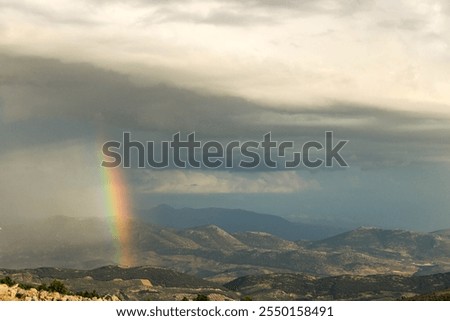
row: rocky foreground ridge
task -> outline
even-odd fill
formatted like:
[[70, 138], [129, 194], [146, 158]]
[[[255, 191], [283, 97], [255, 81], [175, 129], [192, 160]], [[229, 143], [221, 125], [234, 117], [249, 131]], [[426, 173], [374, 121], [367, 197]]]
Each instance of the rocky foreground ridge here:
[[54, 292], [43, 290], [39, 290], [35, 288], [27, 289], [22, 288], [17, 284], [10, 286], [6, 284], [0, 284], [0, 301], [120, 301], [118, 297], [114, 295], [108, 295], [101, 297], [94, 297], [90, 298], [79, 295], [67, 294], [62, 294], [58, 292]]

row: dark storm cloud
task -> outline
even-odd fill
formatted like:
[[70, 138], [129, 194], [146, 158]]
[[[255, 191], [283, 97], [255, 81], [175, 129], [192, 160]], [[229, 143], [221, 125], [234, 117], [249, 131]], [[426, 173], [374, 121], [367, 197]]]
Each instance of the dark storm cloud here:
[[[289, 139], [300, 143], [310, 139], [322, 139], [325, 131], [333, 130], [337, 138], [351, 140], [346, 149], [346, 154], [353, 166], [374, 167], [440, 159], [447, 157], [450, 143], [444, 137], [450, 137], [450, 119], [427, 113], [397, 111], [377, 106], [367, 106], [341, 102], [336, 102], [323, 106], [298, 106], [294, 109], [253, 103], [240, 98], [204, 94], [163, 84], [148, 86], [135, 84], [123, 75], [93, 67], [87, 64], [67, 64], [56, 60], [26, 57], [0, 56], [0, 63], [3, 67], [0, 78], [0, 94], [4, 125], [14, 129], [9, 136], [12, 142], [9, 146], [13, 149], [14, 141], [25, 143], [26, 139], [20, 140], [20, 133], [33, 133], [34, 144], [63, 139], [79, 138], [86, 134], [84, 124], [89, 124], [90, 128], [109, 127], [141, 132], [141, 137], [151, 140], [154, 135], [166, 139], [178, 131], [186, 135], [195, 130], [201, 139], [236, 140], [261, 139], [263, 134], [272, 131], [274, 139], [281, 140]], [[44, 121], [53, 120], [63, 125], [50, 127], [48, 131], [30, 130], [29, 121], [37, 122], [41, 128]], [[145, 137], [145, 132], [153, 134]]]
[[123, 75], [99, 69], [86, 64], [65, 64], [56, 60], [33, 58], [2, 56], [0, 62], [4, 67], [0, 77], [1, 88], [0, 93], [3, 101], [4, 117], [13, 120], [17, 119], [57, 117], [111, 125], [116, 127], [172, 133], [176, 130], [199, 130], [226, 136], [230, 129], [229, 125], [239, 121], [234, 119], [257, 107], [241, 99], [230, 97], [220, 97], [197, 94], [191, 91], [168, 86], [163, 84], [147, 87], [136, 85]]

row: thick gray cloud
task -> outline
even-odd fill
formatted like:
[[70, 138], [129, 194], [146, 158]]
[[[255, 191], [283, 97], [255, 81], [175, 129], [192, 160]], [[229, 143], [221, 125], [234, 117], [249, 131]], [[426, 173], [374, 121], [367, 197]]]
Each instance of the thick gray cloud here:
[[[352, 165], [366, 167], [407, 164], [411, 162], [436, 161], [447, 157], [450, 143], [444, 138], [450, 136], [450, 119], [431, 113], [396, 111], [384, 106], [367, 106], [350, 103], [338, 102], [323, 106], [298, 106], [292, 108], [254, 103], [241, 98], [200, 93], [167, 85], [144, 86], [131, 81], [124, 75], [83, 64], [62, 63], [56, 60], [25, 57], [1, 56], [0, 63], [4, 66], [0, 78], [4, 128], [9, 127], [15, 137], [9, 144], [10, 148], [20, 147], [20, 142], [45, 143], [61, 139], [78, 139], [94, 134], [95, 129], [112, 128], [119, 132], [125, 129], [141, 133], [139, 137], [150, 140], [154, 138], [168, 139], [179, 130], [184, 136], [195, 130], [202, 139], [218, 139], [222, 141], [253, 139], [261, 139], [262, 135], [270, 131], [277, 140], [292, 140], [300, 144], [308, 139], [323, 139], [325, 131], [334, 131], [337, 138], [350, 140], [345, 152], [352, 160]], [[66, 122], [65, 126], [52, 125], [51, 130], [33, 132], [29, 122], [48, 122], [52, 120], [56, 123]], [[21, 133], [34, 134], [30, 140], [20, 138]]]

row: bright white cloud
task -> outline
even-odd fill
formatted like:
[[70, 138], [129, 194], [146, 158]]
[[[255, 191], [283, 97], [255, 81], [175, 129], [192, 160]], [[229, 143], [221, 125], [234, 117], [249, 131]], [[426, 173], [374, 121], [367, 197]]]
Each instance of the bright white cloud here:
[[445, 1], [364, 1], [352, 2], [344, 6], [338, 1], [304, 2], [303, 6], [288, 1], [285, 7], [255, 0], [249, 8], [239, 2], [200, 1], [182, 2], [130, 2], [106, 1], [99, 5], [86, 1], [42, 1], [2, 1], [0, 15], [0, 46], [10, 52], [57, 58], [66, 61], [86, 62], [128, 74], [136, 81], [147, 83], [161, 81], [205, 91], [236, 95], [260, 101], [281, 104], [293, 104], [306, 103], [315, 105], [336, 100], [351, 101], [368, 104], [392, 106], [396, 108], [450, 113], [449, 51], [450, 33], [449, 11]]
[[301, 178], [297, 173], [292, 171], [252, 173], [234, 172], [212, 172], [185, 170], [177, 170], [155, 171], [147, 171], [142, 178], [141, 186], [138, 188], [138, 192], [143, 193], [191, 194], [221, 194], [262, 193], [293, 193], [308, 189], [315, 189], [319, 188], [318, 182]]

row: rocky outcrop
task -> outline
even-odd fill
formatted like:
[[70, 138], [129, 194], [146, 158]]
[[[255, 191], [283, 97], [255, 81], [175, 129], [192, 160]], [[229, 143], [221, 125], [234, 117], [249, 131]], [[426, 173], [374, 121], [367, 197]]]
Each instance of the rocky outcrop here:
[[88, 298], [81, 296], [77, 295], [61, 294], [57, 292], [51, 292], [43, 290], [38, 290], [35, 288], [27, 289], [27, 290], [20, 288], [18, 284], [11, 286], [4, 284], [0, 284], [0, 301], [119, 301], [118, 297], [114, 295], [112, 296], [108, 295], [101, 297]]

